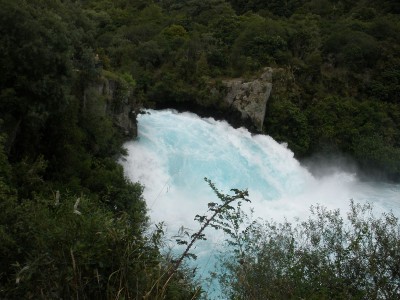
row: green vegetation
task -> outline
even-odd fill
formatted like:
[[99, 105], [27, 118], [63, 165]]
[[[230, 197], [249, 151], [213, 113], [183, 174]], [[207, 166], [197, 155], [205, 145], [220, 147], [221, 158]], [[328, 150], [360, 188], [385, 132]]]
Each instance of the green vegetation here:
[[312, 207], [309, 219], [303, 222], [293, 224], [288, 222], [280, 223], [259, 220], [253, 221], [239, 208], [225, 217], [231, 222], [226, 226], [230, 236], [224, 249], [228, 249], [229, 254], [223, 252], [220, 266], [223, 270], [218, 277], [227, 299], [397, 299], [400, 294], [400, 275], [398, 270], [400, 247], [400, 225], [397, 218], [389, 213], [378, 218], [373, 216], [371, 206], [351, 203], [350, 210], [345, 220], [338, 210], [330, 211], [320, 206]]
[[[230, 0], [167, 0], [163, 1], [141, 0], [132, 1], [88, 0], [75, 2], [76, 10], [80, 9], [85, 24], [95, 24], [90, 30], [84, 29], [92, 38], [90, 45], [99, 55], [105, 69], [131, 75], [136, 84], [135, 93], [147, 106], [188, 108], [203, 107], [210, 113], [220, 116], [226, 107], [222, 100], [225, 91], [220, 84], [223, 79], [235, 77], [248, 78], [259, 73], [264, 67], [269, 66], [274, 68], [272, 95], [267, 108], [264, 132], [279, 141], [286, 142], [299, 159], [318, 153], [339, 152], [352, 157], [364, 168], [379, 169], [390, 178], [397, 179], [400, 175], [399, 143], [400, 139], [399, 72], [400, 29], [399, 6], [397, 1], [358, 0], [354, 1], [275, 0], [271, 1]], [[374, 142], [366, 148], [373, 153], [365, 153], [365, 144]], [[389, 155], [380, 155], [389, 151]]]
[[[10, 1], [0, 0], [0, 23], [1, 72], [0, 81], [0, 298], [5, 299], [118, 299], [141, 299], [146, 295], [152, 297], [159, 292], [152, 286], [171, 265], [160, 252], [163, 240], [162, 230], [150, 232], [145, 203], [142, 197], [142, 185], [131, 183], [124, 177], [122, 167], [115, 162], [123, 152], [121, 131], [114, 124], [113, 113], [118, 113], [126, 101], [131, 102], [136, 83], [129, 72], [111, 68], [107, 70], [109, 62], [103, 51], [95, 48], [105, 14], [86, 11], [75, 1], [26, 1], [22, 0]], [[198, 286], [190, 280], [178, 281], [175, 276], [163, 293], [172, 299], [187, 299], [199, 297]], [[107, 84], [112, 91], [111, 96], [97, 92], [95, 87]]]
[[[0, 0], [0, 298], [14, 299], [31, 298], [110, 298], [138, 299], [159, 297], [160, 288], [167, 299], [189, 299], [199, 297], [198, 286], [180, 267], [166, 285], [165, 276], [171, 265], [167, 258], [160, 254], [163, 238], [162, 230], [150, 231], [140, 184], [128, 182], [116, 160], [122, 153], [123, 132], [113, 116], [122, 113], [126, 107], [155, 106], [205, 107], [218, 113], [224, 110], [222, 79], [234, 77], [252, 77], [268, 65], [274, 69], [274, 88], [268, 105], [264, 131], [279, 141], [285, 141], [299, 158], [318, 152], [338, 151], [353, 156], [362, 167], [382, 170], [391, 178], [400, 178], [400, 58], [400, 7], [397, 0], [320, 1], [308, 0], [241, 1], [237, 0], [13, 0]], [[364, 252], [350, 243], [362, 241], [381, 247], [373, 237], [392, 234], [393, 218], [387, 217], [385, 231], [381, 221], [366, 220], [366, 233], [360, 234], [356, 223], [348, 245], [336, 243], [343, 258], [337, 267], [333, 259], [339, 254], [326, 248], [329, 244], [305, 240], [317, 256], [303, 248], [294, 247], [290, 270], [307, 276], [291, 277], [282, 264], [282, 274], [267, 284], [298, 286], [299, 290], [283, 289], [293, 297], [319, 296], [329, 298], [327, 281], [317, 282], [322, 289], [315, 291], [317, 279], [336, 278], [333, 284], [338, 294], [360, 298], [391, 293], [379, 286], [391, 269], [375, 280], [372, 266], [356, 261]], [[358, 273], [339, 276], [341, 266], [347, 268], [353, 254]], [[283, 241], [296, 230], [304, 230], [308, 234], [317, 234], [312, 228], [298, 227], [279, 233]], [[337, 216], [323, 212], [321, 220], [330, 226], [341, 223]], [[375, 282], [371, 289], [345, 284], [354, 279], [356, 285], [364, 275], [364, 284]], [[229, 278], [233, 297], [241, 283]], [[389, 251], [393, 241], [390, 235], [381, 249]], [[308, 273], [303, 272], [316, 264], [322, 268]], [[258, 270], [255, 261], [249, 261], [249, 270]], [[232, 264], [230, 271], [240, 273], [240, 266]], [[267, 225], [266, 232], [279, 234]], [[274, 248], [280, 256], [284, 248]]]

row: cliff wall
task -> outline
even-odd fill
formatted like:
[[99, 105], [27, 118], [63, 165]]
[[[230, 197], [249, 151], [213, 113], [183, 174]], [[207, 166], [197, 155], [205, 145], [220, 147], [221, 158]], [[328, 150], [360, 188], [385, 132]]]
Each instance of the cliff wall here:
[[273, 68], [264, 68], [261, 74], [252, 78], [234, 78], [219, 80], [213, 80], [208, 83], [208, 92], [206, 101], [202, 99], [183, 101], [168, 100], [156, 98], [151, 100], [155, 101], [153, 108], [160, 109], [166, 109], [171, 108], [180, 111], [187, 111], [195, 113], [202, 117], [212, 117], [218, 120], [225, 120], [235, 127], [245, 127], [253, 132], [261, 132], [263, 127], [264, 120], [266, 112], [266, 106], [272, 90], [272, 84]]
[[121, 133], [128, 138], [135, 138], [137, 135], [137, 122], [136, 117], [141, 105], [138, 102], [133, 95], [133, 88], [128, 83], [121, 79], [102, 77], [96, 82], [92, 83], [87, 87], [85, 88], [83, 98], [83, 110], [100, 117], [110, 117], [114, 125], [119, 128]]
[[227, 89], [227, 93], [224, 100], [229, 106], [231, 110], [234, 110], [239, 112], [243, 121], [249, 120], [253, 124], [257, 131], [262, 131], [266, 110], [266, 105], [272, 89], [272, 76], [273, 72], [272, 68], [265, 68], [260, 76], [252, 80], [245, 80], [240, 78], [225, 80], [223, 82]]

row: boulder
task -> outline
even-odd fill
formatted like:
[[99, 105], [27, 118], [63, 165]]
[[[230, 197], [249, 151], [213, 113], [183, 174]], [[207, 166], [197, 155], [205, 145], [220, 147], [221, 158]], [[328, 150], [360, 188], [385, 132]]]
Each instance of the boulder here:
[[239, 112], [243, 121], [250, 120], [257, 130], [261, 132], [262, 130], [266, 109], [266, 105], [272, 89], [272, 76], [273, 72], [272, 68], [266, 67], [260, 76], [252, 80], [246, 80], [242, 78], [238, 78], [225, 80], [223, 82], [227, 89], [227, 93], [224, 100], [230, 107], [230, 108]]

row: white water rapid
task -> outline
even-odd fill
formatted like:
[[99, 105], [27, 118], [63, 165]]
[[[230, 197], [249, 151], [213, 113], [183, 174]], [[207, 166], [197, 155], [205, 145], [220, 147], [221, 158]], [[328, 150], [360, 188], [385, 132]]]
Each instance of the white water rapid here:
[[198, 228], [193, 219], [196, 214], [202, 214], [206, 211], [208, 202], [218, 200], [203, 178], [210, 178], [219, 190], [227, 194], [231, 188], [248, 189], [251, 203], [245, 205], [254, 208], [255, 216], [281, 221], [286, 217], [289, 221], [296, 217], [301, 219], [308, 216], [310, 206], [319, 203], [330, 209], [340, 208], [344, 213], [348, 211], [350, 199], [362, 203], [369, 202], [374, 204], [375, 209], [378, 213], [393, 210], [396, 216], [400, 216], [400, 185], [358, 181], [356, 174], [349, 174], [339, 170], [331, 173], [322, 178], [315, 178], [293, 157], [293, 153], [284, 146], [274, 141], [271, 137], [251, 134], [246, 129], [234, 129], [225, 122], [201, 118], [191, 113], [178, 113], [171, 110], [155, 111], [151, 110], [146, 114], [140, 115], [138, 119], [139, 127], [138, 140], [127, 143], [128, 156], [121, 162], [128, 177], [134, 182], [139, 181], [145, 186], [144, 194], [153, 223], [165, 221], [171, 234], [175, 234], [181, 226], [194, 229]]

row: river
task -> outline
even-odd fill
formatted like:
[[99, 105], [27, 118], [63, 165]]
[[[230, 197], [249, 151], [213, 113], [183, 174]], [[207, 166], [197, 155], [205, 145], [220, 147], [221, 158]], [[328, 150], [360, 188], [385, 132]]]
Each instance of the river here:
[[[128, 178], [134, 182], [139, 181], [145, 186], [144, 194], [152, 221], [156, 223], [165, 221], [169, 234], [174, 235], [181, 226], [195, 230], [199, 226], [193, 221], [195, 214], [203, 214], [207, 208], [207, 203], [218, 200], [203, 178], [208, 177], [223, 193], [228, 193], [231, 188], [248, 189], [251, 202], [245, 206], [254, 209], [255, 217], [272, 218], [277, 221], [307, 218], [311, 205], [320, 204], [330, 209], [339, 209], [343, 212], [348, 211], [350, 198], [359, 203], [373, 203], [377, 214], [392, 210], [396, 216], [400, 216], [400, 184], [394, 184], [359, 180], [355, 174], [331, 168], [323, 176], [315, 177], [295, 159], [292, 152], [284, 145], [278, 143], [269, 136], [251, 134], [244, 128], [235, 129], [223, 121], [217, 121], [211, 118], [202, 118], [190, 113], [179, 113], [172, 110], [154, 111], [150, 110], [138, 117], [138, 139], [125, 144], [128, 154], [121, 162]], [[204, 263], [218, 246], [218, 239], [211, 237], [211, 247], [199, 247], [200, 263]]]

